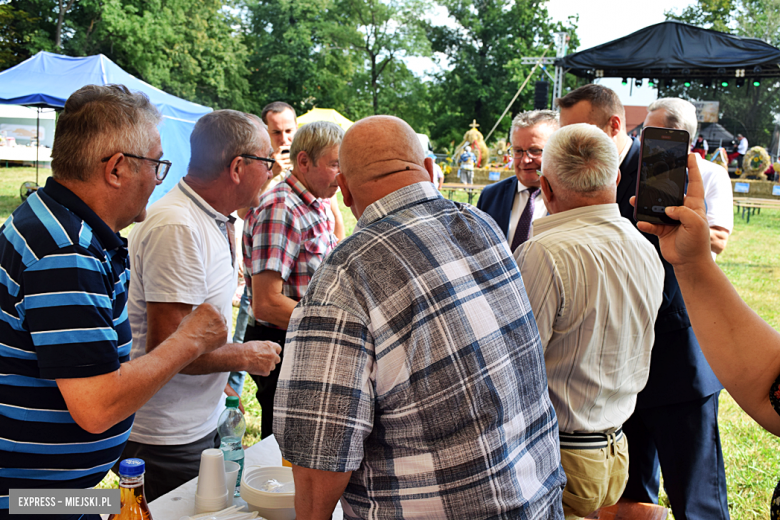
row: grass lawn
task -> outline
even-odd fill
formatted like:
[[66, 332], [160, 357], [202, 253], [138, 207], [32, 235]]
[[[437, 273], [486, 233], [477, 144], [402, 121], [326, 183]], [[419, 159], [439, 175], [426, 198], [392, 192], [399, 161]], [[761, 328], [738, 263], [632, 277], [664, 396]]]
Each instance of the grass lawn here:
[[[780, 474], [780, 441], [753, 422], [734, 402], [727, 393], [723, 392], [720, 401], [720, 425], [727, 476], [732, 520], [764, 519], [769, 517], [769, 501]], [[780, 325], [780, 289], [777, 282], [780, 276], [780, 211], [763, 210], [752, 217], [749, 225], [735, 214], [735, 227], [725, 252], [718, 257], [718, 263], [746, 302], [763, 318], [777, 330]], [[19, 203], [19, 188], [22, 182], [35, 179], [35, 168], [0, 168], [0, 219], [5, 220]], [[256, 388], [251, 378], [247, 378], [242, 398], [245, 407], [248, 426], [244, 442], [249, 445], [259, 442], [260, 410], [254, 395]], [[342, 205], [341, 209], [348, 232], [352, 231], [356, 221], [349, 209]], [[110, 472], [102, 485], [108, 487], [116, 487], [116, 479]], [[41, 170], [39, 183], [44, 184], [49, 170]], [[466, 193], [458, 193], [456, 199], [466, 202]], [[667, 499], [662, 495], [662, 503]]]

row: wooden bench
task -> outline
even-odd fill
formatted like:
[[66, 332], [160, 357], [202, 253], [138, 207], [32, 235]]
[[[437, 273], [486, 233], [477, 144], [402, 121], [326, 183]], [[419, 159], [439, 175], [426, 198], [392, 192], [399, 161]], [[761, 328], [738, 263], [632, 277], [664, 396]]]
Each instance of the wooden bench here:
[[603, 508], [586, 517], [587, 519], [606, 520], [665, 520], [668, 515], [668, 509], [662, 506], [652, 504], [640, 503], [622, 499], [618, 503], [612, 506]]
[[749, 223], [750, 216], [760, 212], [761, 208], [774, 209], [780, 209], [780, 199], [751, 198], [749, 197], [734, 197], [733, 202], [737, 212], [741, 212], [741, 217]]
[[447, 190], [448, 194], [447, 198], [452, 200], [454, 193], [461, 190], [466, 191], [468, 195], [468, 203], [472, 205], [473, 196], [481, 191], [486, 185], [471, 184], [457, 183], [444, 183], [442, 186], [442, 190]]

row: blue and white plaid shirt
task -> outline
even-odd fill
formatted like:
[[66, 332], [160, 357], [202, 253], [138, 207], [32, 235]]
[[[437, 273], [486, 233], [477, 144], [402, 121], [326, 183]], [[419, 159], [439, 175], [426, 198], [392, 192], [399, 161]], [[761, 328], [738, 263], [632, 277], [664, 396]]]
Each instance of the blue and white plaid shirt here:
[[398, 190], [369, 206], [359, 221], [355, 234], [341, 243], [321, 265], [291, 319], [282, 370], [276, 394], [274, 431], [285, 458], [298, 466], [336, 472], [354, 471], [342, 500], [346, 518], [499, 518], [562, 519], [561, 494], [566, 479], [560, 464], [557, 421], [548, 395], [541, 343], [521, 278], [501, 232], [489, 217], [473, 207], [448, 201], [429, 183], [418, 183]]

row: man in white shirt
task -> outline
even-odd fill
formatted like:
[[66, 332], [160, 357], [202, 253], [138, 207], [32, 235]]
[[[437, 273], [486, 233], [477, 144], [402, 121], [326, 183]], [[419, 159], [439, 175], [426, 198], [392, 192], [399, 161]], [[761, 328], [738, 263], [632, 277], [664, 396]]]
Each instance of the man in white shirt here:
[[[219, 309], [229, 324], [232, 320], [232, 297], [236, 288], [240, 254], [236, 254], [231, 213], [240, 207], [257, 205], [260, 189], [271, 173], [271, 148], [267, 132], [247, 114], [231, 110], [219, 110], [203, 116], [196, 124], [190, 139], [192, 154], [187, 175], [167, 194], [149, 208], [147, 219], [134, 227], [129, 238], [130, 261], [132, 270], [129, 292], [128, 310], [133, 336], [132, 359], [152, 351], [176, 329], [182, 320], [199, 304], [210, 303]], [[170, 381], [137, 412], [133, 431], [121, 458], [136, 457], [146, 461], [146, 497], [151, 501], [197, 476], [201, 451], [218, 446], [217, 421], [223, 407], [223, 394], [230, 371], [246, 371], [252, 374], [268, 375], [280, 361], [280, 345], [256, 341], [242, 344], [230, 343], [190, 364]]]
[[515, 252], [544, 348], [549, 391], [559, 422], [562, 466], [568, 477], [562, 500], [566, 519], [585, 517], [599, 508], [617, 503], [628, 480], [628, 446], [622, 431], [623, 422], [633, 413], [637, 395], [648, 379], [656, 315], [662, 300], [664, 270], [654, 248], [621, 214], [616, 201], [619, 157], [612, 140], [598, 127], [587, 124], [572, 124], [552, 134], [545, 146], [540, 184], [550, 216], [535, 221], [534, 235]]
[[[733, 199], [731, 182], [727, 172], [723, 167], [702, 158], [697, 154], [697, 162], [704, 186], [707, 217], [710, 228], [710, 241], [713, 258], [724, 251], [731, 231], [733, 227]], [[648, 106], [648, 113], [643, 126], [680, 129], [688, 131], [692, 140], [695, 139], [698, 124], [694, 105], [687, 101], [677, 98], [663, 98], [655, 101]]]
[[512, 122], [512, 145], [515, 176], [485, 187], [476, 206], [490, 215], [506, 235], [512, 251], [533, 235], [533, 221], [548, 214], [539, 190], [540, 182], [538, 173], [542, 166], [542, 152], [548, 138], [559, 126], [557, 112], [546, 110], [536, 110], [518, 114]]

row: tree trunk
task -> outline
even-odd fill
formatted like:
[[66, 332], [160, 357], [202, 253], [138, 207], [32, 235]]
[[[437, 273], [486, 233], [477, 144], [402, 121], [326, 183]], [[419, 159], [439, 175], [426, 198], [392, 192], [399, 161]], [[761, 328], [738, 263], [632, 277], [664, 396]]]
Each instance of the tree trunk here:
[[61, 49], [62, 47], [62, 29], [64, 21], [65, 13], [70, 10], [75, 0], [68, 0], [67, 5], [63, 8], [64, 0], [58, 0], [59, 13], [58, 18], [55, 35], [55, 44], [56, 48]]

